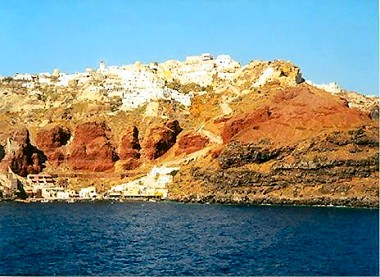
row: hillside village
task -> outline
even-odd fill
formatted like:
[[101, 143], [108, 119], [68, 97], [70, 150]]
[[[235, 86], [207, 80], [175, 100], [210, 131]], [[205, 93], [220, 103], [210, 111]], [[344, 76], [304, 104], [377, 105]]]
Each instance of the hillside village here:
[[121, 109], [128, 110], [132, 110], [139, 107], [143, 104], [161, 99], [175, 101], [187, 107], [191, 106], [192, 93], [187, 94], [179, 92], [168, 87], [168, 83], [176, 81], [182, 84], [194, 83], [203, 88], [211, 85], [214, 78], [225, 80], [232, 80], [235, 74], [240, 67], [240, 64], [232, 59], [229, 55], [218, 55], [215, 60], [209, 53], [205, 53], [199, 56], [188, 56], [184, 62], [180, 62], [175, 60], [170, 60], [160, 64], [156, 63], [144, 64], [137, 62], [133, 65], [121, 66], [106, 66], [105, 62], [101, 61], [97, 69], [87, 68], [85, 72], [72, 74], [61, 73], [59, 69], [55, 69], [53, 73], [27, 74], [15, 74], [12, 80], [22, 81], [22, 86], [28, 89], [28, 93], [33, 94], [40, 94], [37, 88], [38, 85], [55, 86], [59, 87], [78, 86], [83, 87], [83, 93], [79, 98], [93, 100], [102, 100], [105, 96], [110, 98], [115, 97], [120, 97], [122, 101]]
[[[275, 172], [280, 168], [293, 168], [293, 163], [309, 163], [310, 155], [315, 159], [328, 159], [322, 149], [330, 149], [337, 159], [352, 159], [360, 161], [377, 154], [373, 146], [378, 145], [376, 134], [379, 99], [344, 90], [336, 83], [318, 85], [303, 79], [300, 69], [289, 61], [253, 61], [243, 66], [228, 55], [212, 56], [209, 52], [186, 57], [184, 61], [173, 60], [143, 64], [139, 62], [130, 65], [110, 66], [102, 60], [97, 68], [86, 68], [84, 72], [69, 74], [56, 69], [51, 73], [18, 73], [11, 77], [0, 77], [0, 128], [4, 130], [0, 134], [0, 195], [2, 199], [26, 198], [30, 201], [78, 201], [99, 200], [168, 199], [206, 202], [216, 197], [214, 190], [220, 191], [213, 182], [224, 183], [216, 177], [222, 174], [226, 178], [236, 170], [263, 176], [270, 173], [266, 180], [280, 178]], [[311, 154], [297, 152], [299, 145], [315, 145], [313, 134], [330, 139], [337, 131], [342, 138], [360, 129], [359, 135], [367, 138], [365, 144], [353, 142], [342, 143], [340, 148], [321, 146]], [[235, 191], [223, 188], [223, 196], [218, 201], [241, 201], [251, 188], [244, 187]], [[342, 172], [345, 181], [365, 176], [375, 178], [376, 168], [370, 160], [370, 168], [360, 169], [352, 176]], [[224, 165], [225, 159], [244, 159], [230, 169], [230, 164]], [[257, 201], [266, 195], [266, 190], [262, 189], [251, 196]], [[321, 188], [325, 184], [317, 178], [309, 178]], [[209, 178], [206, 170], [214, 170], [215, 176]], [[258, 176], [253, 183], [265, 184]], [[257, 156], [274, 157], [257, 161]], [[227, 173], [220, 173], [219, 168], [228, 168]], [[242, 182], [233, 177], [234, 182]], [[279, 181], [273, 181], [276, 187]]]

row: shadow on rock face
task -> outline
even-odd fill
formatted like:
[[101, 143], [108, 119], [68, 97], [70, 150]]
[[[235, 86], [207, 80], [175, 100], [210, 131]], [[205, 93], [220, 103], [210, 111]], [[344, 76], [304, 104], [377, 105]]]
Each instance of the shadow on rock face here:
[[5, 157], [5, 153], [4, 146], [0, 145], [0, 161]]
[[30, 143], [29, 131], [25, 127], [15, 132], [12, 137], [8, 140], [6, 149], [8, 150], [6, 152], [3, 146], [2, 151], [3, 158], [1, 162], [4, 170], [8, 170], [8, 167], [15, 173], [25, 178], [29, 174], [38, 174], [44, 169], [47, 158], [43, 151], [40, 150], [35, 146]]

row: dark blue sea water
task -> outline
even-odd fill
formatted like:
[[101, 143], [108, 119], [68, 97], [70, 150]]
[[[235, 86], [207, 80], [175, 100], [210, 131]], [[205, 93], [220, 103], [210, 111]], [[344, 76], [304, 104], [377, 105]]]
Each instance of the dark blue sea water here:
[[213, 205], [178, 204], [174, 203], [80, 203], [69, 204], [59, 203], [40, 204], [2, 203], [0, 205], [0, 275], [181, 275], [379, 275], [379, 227], [378, 210], [333, 208]]

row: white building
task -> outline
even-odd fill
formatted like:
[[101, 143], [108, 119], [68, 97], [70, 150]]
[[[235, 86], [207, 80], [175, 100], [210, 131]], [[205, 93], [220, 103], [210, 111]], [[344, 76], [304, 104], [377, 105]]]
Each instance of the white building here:
[[13, 78], [14, 80], [27, 81], [32, 81], [33, 79], [31, 74], [24, 74], [16, 73]]
[[206, 61], [211, 60], [213, 59], [212, 55], [209, 53], [202, 53], [201, 56], [202, 61]]
[[69, 199], [69, 192], [64, 189], [65, 188], [55, 187], [46, 187], [41, 189], [41, 194], [42, 198], [53, 200], [54, 199]]
[[39, 192], [37, 191], [41, 191], [44, 189], [50, 189], [55, 187], [55, 181], [53, 177], [51, 175], [47, 174], [31, 174], [27, 175], [27, 181], [30, 187], [33, 194], [37, 194]]
[[58, 191], [57, 194], [57, 198], [60, 199], [68, 199], [72, 196], [70, 196], [70, 192], [65, 190], [61, 191]]
[[179, 168], [177, 167], [153, 167], [153, 169], [145, 176], [127, 183], [122, 184], [115, 186], [108, 191], [108, 195], [115, 197], [121, 196], [128, 197], [159, 197], [163, 199], [167, 198], [168, 194], [168, 190], [167, 186], [173, 181], [173, 177]]
[[79, 192], [79, 198], [86, 199], [93, 199], [97, 197], [96, 188], [93, 186], [92, 186], [85, 188], [81, 188]]
[[215, 60], [215, 64], [218, 70], [218, 71], [225, 72], [229, 72], [233, 73], [237, 71], [236, 70], [240, 68], [240, 64], [232, 59], [231, 56], [227, 55], [218, 55], [216, 59]]
[[100, 71], [104, 71], [106, 69], [105, 62], [104, 61], [100, 61], [99, 65], [99, 69]]

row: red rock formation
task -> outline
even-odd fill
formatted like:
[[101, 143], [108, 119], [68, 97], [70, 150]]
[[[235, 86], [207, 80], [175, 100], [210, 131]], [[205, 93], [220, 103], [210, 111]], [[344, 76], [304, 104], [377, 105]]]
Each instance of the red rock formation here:
[[175, 154], [179, 155], [183, 153], [189, 154], [197, 151], [202, 149], [209, 143], [209, 139], [207, 137], [200, 134], [188, 133], [181, 137], [178, 141], [178, 148]]
[[182, 130], [177, 120], [172, 121], [168, 121], [162, 126], [151, 128], [148, 132], [145, 138], [143, 145], [143, 156], [148, 159], [152, 160], [156, 159], [164, 154], [176, 143], [176, 139], [178, 135]]
[[120, 162], [121, 168], [124, 170], [131, 170], [135, 169], [141, 165], [141, 161], [137, 159], [129, 158], [128, 159], [122, 160]]
[[46, 160], [46, 157], [43, 152], [38, 149], [30, 143], [29, 131], [25, 127], [23, 129], [16, 131], [12, 137], [8, 141], [6, 154], [1, 164], [2, 170], [6, 171], [10, 167], [13, 172], [21, 176], [25, 177], [29, 174], [40, 173], [43, 169], [44, 165], [43, 165]]
[[123, 169], [127, 170], [131, 170], [139, 166], [140, 164], [141, 163], [137, 160], [140, 158], [140, 151], [141, 147], [139, 141], [139, 137], [138, 139], [139, 133], [137, 127], [132, 127], [134, 128], [128, 128], [124, 133], [121, 140], [119, 148], [119, 156], [121, 161], [120, 162], [122, 166]]
[[242, 114], [227, 120], [222, 130], [222, 137], [225, 143], [235, 140], [239, 141], [243, 143], [258, 142], [264, 139], [269, 139], [271, 142], [286, 145], [290, 143], [294, 143], [313, 136], [321, 132], [330, 132], [337, 129], [343, 129], [361, 126], [364, 124], [370, 124], [368, 115], [354, 109], [349, 109], [344, 101], [328, 93], [315, 89], [311, 89], [305, 86], [290, 87], [282, 91], [275, 96], [270, 104], [258, 109], [251, 113]]
[[69, 129], [64, 127], [58, 126], [53, 127], [41, 129], [37, 134], [36, 141], [37, 146], [42, 149], [47, 156], [49, 163], [55, 166], [57, 166], [64, 162], [65, 158], [66, 158], [61, 148], [62, 146], [66, 145], [71, 136], [71, 133]]
[[75, 131], [73, 140], [70, 146], [71, 153], [68, 159], [68, 164], [71, 169], [76, 170], [86, 170], [98, 172], [112, 169], [118, 158], [108, 136], [109, 130], [108, 126], [104, 123], [89, 122], [84, 124], [78, 125]]
[[136, 159], [140, 158], [140, 154], [139, 152], [141, 148], [138, 137], [139, 133], [137, 127], [133, 127], [126, 130], [123, 135], [120, 143], [119, 150], [119, 156], [121, 160], [132, 158]]
[[254, 128], [254, 125], [263, 122], [270, 120], [271, 113], [268, 106], [259, 109], [251, 113], [247, 114], [243, 114], [233, 118], [227, 121], [221, 135], [224, 142], [228, 142], [237, 134], [246, 129], [251, 127]]

